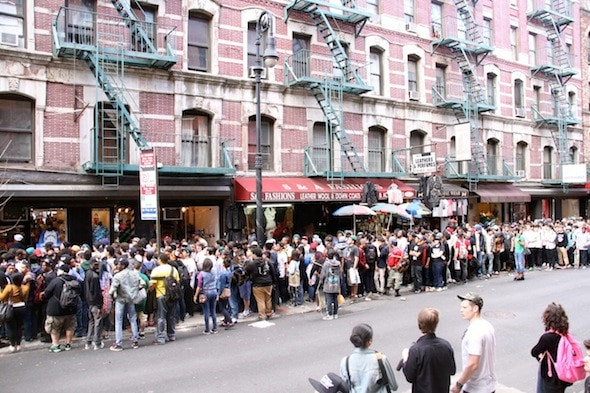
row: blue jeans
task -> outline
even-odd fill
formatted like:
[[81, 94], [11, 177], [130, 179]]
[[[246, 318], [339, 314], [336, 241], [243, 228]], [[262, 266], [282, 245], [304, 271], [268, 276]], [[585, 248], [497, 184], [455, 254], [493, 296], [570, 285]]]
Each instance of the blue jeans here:
[[337, 315], [338, 313], [338, 300], [337, 302], [338, 293], [325, 293], [326, 301], [327, 314], [330, 316]]
[[202, 304], [203, 308], [203, 312], [205, 325], [205, 331], [210, 332], [209, 323], [209, 319], [211, 316], [212, 322], [212, 329], [217, 330], [216, 308], [217, 298], [217, 291], [211, 291], [206, 294], [207, 298], [206, 302]]
[[230, 312], [232, 319], [238, 320], [239, 306], [239, 300], [240, 300], [238, 287], [236, 286], [231, 286], [231, 294], [229, 300]]
[[523, 273], [525, 269], [525, 265], [524, 264], [525, 262], [524, 257], [524, 253], [522, 252], [515, 252], [514, 255], [515, 262], [516, 268], [516, 272], [519, 273]]
[[157, 298], [157, 311], [156, 315], [157, 321], [156, 332], [156, 341], [161, 344], [164, 344], [166, 340], [166, 336], [164, 332], [165, 328], [167, 336], [170, 341], [175, 341], [175, 316], [176, 302], [170, 303], [166, 302], [164, 295]]
[[[131, 325], [132, 331], [132, 341], [137, 342], [139, 339], [137, 320], [135, 310], [135, 305], [132, 303], [134, 302], [124, 303], [117, 301], [115, 303], [115, 342], [117, 346], [122, 346], [123, 324], [123, 319], [126, 314]], [[95, 344], [99, 344], [96, 341]]]
[[437, 260], [435, 261], [434, 261], [432, 266], [433, 270], [434, 280], [434, 286], [437, 288], [441, 288], [444, 286], [443, 273], [445, 266], [444, 262], [441, 260]]

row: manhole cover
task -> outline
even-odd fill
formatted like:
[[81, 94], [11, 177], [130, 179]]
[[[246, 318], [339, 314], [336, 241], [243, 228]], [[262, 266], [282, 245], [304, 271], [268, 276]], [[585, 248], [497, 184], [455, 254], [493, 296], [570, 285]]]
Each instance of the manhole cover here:
[[500, 319], [512, 319], [516, 317], [515, 313], [510, 312], [492, 311], [488, 311], [483, 313], [486, 317]]

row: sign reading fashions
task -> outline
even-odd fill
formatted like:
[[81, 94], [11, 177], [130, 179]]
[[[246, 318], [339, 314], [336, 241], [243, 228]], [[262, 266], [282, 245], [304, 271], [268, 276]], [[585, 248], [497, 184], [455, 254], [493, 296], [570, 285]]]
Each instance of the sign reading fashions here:
[[412, 172], [416, 174], [432, 173], [436, 171], [436, 158], [434, 152], [425, 152], [427, 153], [413, 154], [412, 157]]
[[140, 200], [141, 220], [157, 220], [158, 199], [157, 186], [157, 165], [155, 153], [153, 148], [139, 150], [139, 171], [140, 193]]

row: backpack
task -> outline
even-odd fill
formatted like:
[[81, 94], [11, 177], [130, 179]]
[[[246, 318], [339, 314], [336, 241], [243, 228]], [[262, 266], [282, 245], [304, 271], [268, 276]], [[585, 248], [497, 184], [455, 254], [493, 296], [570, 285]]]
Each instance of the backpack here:
[[340, 274], [340, 267], [338, 266], [329, 266], [326, 277], [327, 277], [327, 283], [331, 284], [335, 284], [337, 285], [339, 280]]
[[467, 259], [468, 257], [468, 250], [464, 240], [459, 240], [458, 242], [459, 244], [458, 259]]
[[181, 284], [184, 288], [190, 284], [190, 274], [186, 266], [182, 263], [178, 265], [178, 270]]
[[165, 279], [165, 290], [166, 288], [165, 298], [168, 303], [177, 302], [182, 296], [183, 292], [180, 284], [173, 275], [174, 267], [170, 266], [171, 268], [170, 273]]
[[370, 244], [366, 246], [366, 250], [365, 255], [366, 253], [366, 259], [367, 263], [373, 263], [376, 261], [377, 257], [377, 250], [375, 246], [371, 244]]
[[368, 269], [369, 267], [367, 263], [366, 255], [363, 249], [361, 248], [359, 248], [359, 254], [358, 267], [360, 271], [364, 271]]
[[64, 309], [69, 309], [78, 305], [78, 296], [80, 295], [81, 289], [80, 283], [75, 279], [71, 280], [67, 280], [60, 278], [63, 282], [62, 289], [61, 293], [58, 299], [60, 307]]
[[264, 260], [261, 264], [260, 261], [257, 265], [258, 273], [259, 276], [266, 276], [270, 271], [270, 266], [267, 260]]
[[[565, 335], [561, 335], [559, 342], [557, 353], [557, 358], [555, 361], [547, 350], [547, 354], [551, 362], [552, 362], [557, 373], [558, 378], [562, 381], [570, 383], [574, 383], [585, 378], [586, 373], [584, 369], [584, 353], [580, 345], [572, 335], [568, 333]], [[552, 377], [552, 368], [548, 366], [548, 376]]]
[[[294, 287], [299, 287], [300, 283], [300, 275], [299, 266], [297, 266], [293, 274], [290, 274], [288, 278], [289, 286]], [[298, 265], [300, 264], [298, 263], [297, 263]]]

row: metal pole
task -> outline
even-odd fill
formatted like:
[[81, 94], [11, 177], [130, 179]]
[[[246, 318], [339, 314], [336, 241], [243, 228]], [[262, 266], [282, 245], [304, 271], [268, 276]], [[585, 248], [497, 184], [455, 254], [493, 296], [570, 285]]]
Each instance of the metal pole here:
[[262, 34], [261, 20], [264, 13], [262, 13], [257, 22], [256, 29], [257, 36], [255, 44], [256, 44], [256, 60], [253, 69], [255, 73], [255, 78], [256, 94], [255, 98], [256, 104], [256, 122], [255, 126], [256, 140], [255, 174], [256, 174], [256, 237], [259, 244], [263, 244], [264, 229], [263, 224], [262, 197], [262, 163], [261, 140], [261, 104], [260, 100], [261, 74], [263, 70], [260, 49]]

